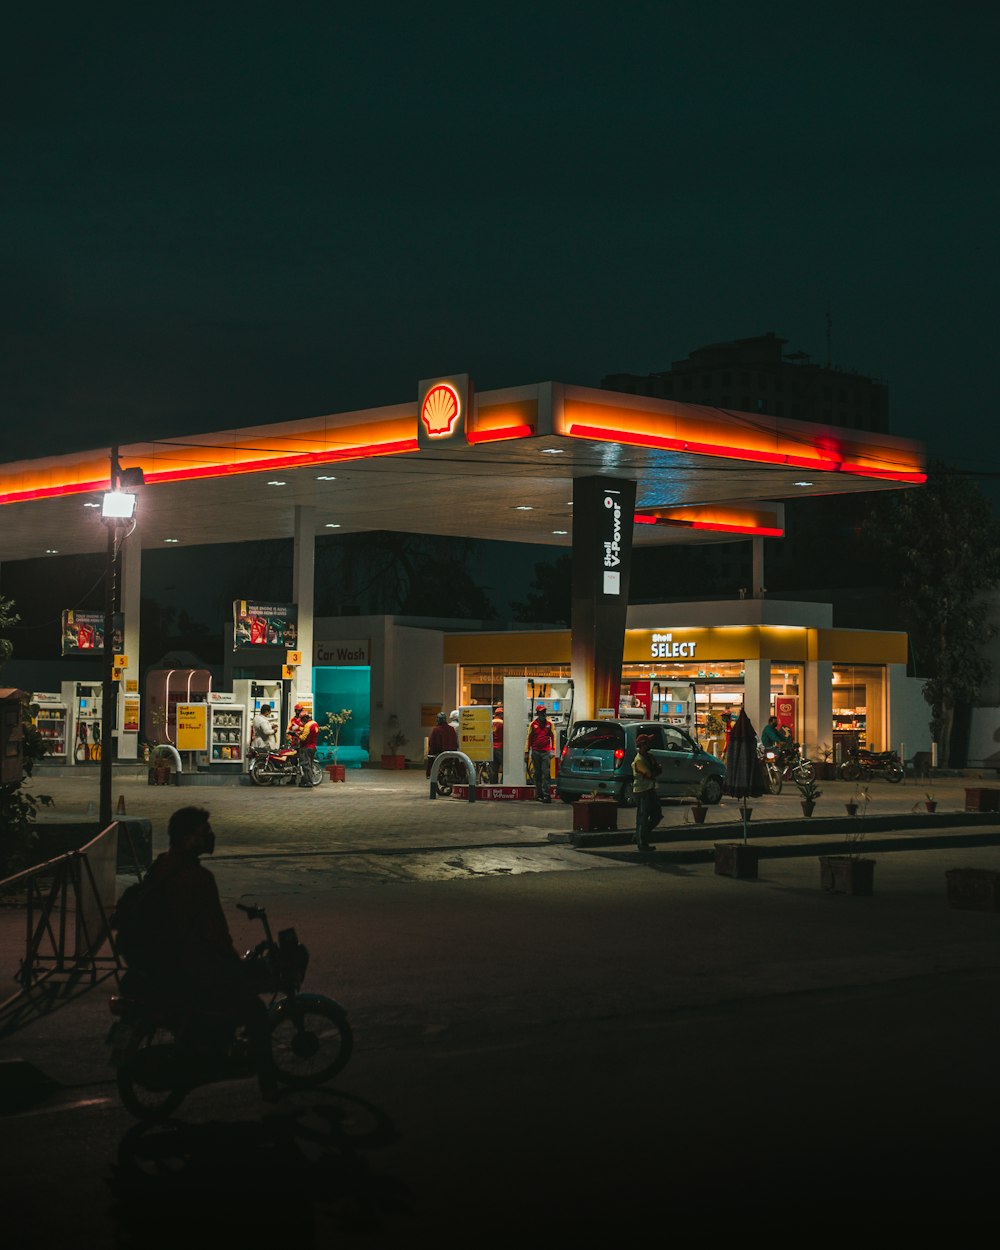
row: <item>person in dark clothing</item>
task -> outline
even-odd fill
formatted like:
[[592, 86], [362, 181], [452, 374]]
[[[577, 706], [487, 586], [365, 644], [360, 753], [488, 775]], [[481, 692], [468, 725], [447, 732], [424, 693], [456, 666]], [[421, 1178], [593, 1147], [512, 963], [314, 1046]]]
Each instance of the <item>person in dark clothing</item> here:
[[270, 1025], [267, 1009], [254, 990], [232, 941], [214, 875], [198, 861], [200, 856], [213, 854], [216, 841], [207, 810], [192, 806], [175, 810], [168, 823], [169, 850], [158, 857], [150, 871], [162, 885], [165, 926], [168, 930], [161, 962], [162, 979], [170, 992], [203, 1019], [222, 1018], [227, 1025], [246, 1024], [263, 1097], [273, 1098], [277, 1091], [270, 1040]]
[[458, 739], [456, 731], [453, 725], [449, 723], [443, 712], [438, 712], [436, 719], [436, 723], [429, 736], [426, 775], [429, 776], [435, 757], [443, 752], [458, 750]]

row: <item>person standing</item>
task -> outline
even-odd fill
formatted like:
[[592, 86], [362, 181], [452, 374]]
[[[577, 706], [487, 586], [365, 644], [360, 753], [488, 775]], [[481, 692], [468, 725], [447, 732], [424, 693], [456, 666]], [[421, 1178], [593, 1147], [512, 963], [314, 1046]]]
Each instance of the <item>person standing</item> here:
[[650, 752], [654, 740], [651, 734], [639, 734], [636, 740], [637, 751], [632, 763], [633, 781], [633, 792], [637, 808], [635, 841], [640, 852], [647, 852], [654, 849], [649, 840], [653, 830], [662, 818], [662, 810], [656, 791], [656, 778], [662, 770]]
[[525, 750], [525, 763], [530, 757], [534, 774], [536, 801], [551, 803], [550, 762], [555, 746], [553, 725], [547, 718], [547, 707], [540, 703], [536, 709], [536, 716], [529, 726], [527, 736]]
[[263, 703], [254, 717], [252, 724], [252, 738], [251, 745], [253, 749], [271, 752], [276, 748], [276, 734], [270, 718], [271, 707], [270, 703]]
[[503, 708], [502, 704], [495, 708], [491, 725], [492, 737], [492, 782], [498, 785], [502, 778], [503, 766], [503, 735], [504, 731]]
[[458, 751], [458, 738], [455, 728], [446, 718], [443, 712], [438, 712], [436, 718], [436, 723], [429, 736], [428, 743], [428, 754], [425, 774], [429, 777], [434, 760], [436, 756], [446, 751]]
[[302, 703], [297, 703], [294, 708], [294, 715], [288, 726], [288, 735], [296, 749], [299, 774], [299, 787], [312, 787], [312, 773], [318, 738], [319, 727], [317, 723], [307, 711]]

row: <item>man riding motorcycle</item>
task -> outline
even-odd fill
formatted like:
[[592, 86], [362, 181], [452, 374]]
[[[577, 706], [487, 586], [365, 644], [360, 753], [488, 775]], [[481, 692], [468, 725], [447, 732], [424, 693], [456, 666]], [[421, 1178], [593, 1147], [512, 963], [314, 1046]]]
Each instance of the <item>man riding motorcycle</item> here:
[[251, 984], [233, 942], [222, 907], [214, 875], [198, 861], [200, 856], [214, 854], [215, 838], [207, 810], [192, 806], [175, 810], [168, 823], [169, 850], [158, 857], [150, 870], [153, 888], [159, 893], [158, 915], [161, 921], [162, 944], [150, 975], [155, 991], [164, 993], [184, 1011], [206, 1020], [222, 1017], [232, 1025], [243, 1023], [247, 1026], [262, 1096], [272, 1098], [277, 1090], [271, 1050], [268, 1011]]

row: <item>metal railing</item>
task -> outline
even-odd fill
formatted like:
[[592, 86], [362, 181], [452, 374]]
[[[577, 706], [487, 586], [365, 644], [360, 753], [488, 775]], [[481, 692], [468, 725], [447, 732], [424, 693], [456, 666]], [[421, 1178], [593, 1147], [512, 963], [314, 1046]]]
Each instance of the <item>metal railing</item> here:
[[[24, 952], [14, 979], [21, 988], [0, 1004], [0, 1012], [53, 976], [77, 977], [88, 974], [93, 985], [104, 970], [118, 977], [123, 967], [110, 932], [109, 917], [115, 903], [119, 824], [114, 822], [82, 847], [33, 866], [0, 881], [0, 894], [24, 895], [25, 923]], [[136, 851], [127, 825], [120, 828], [130, 845], [136, 876], [142, 876]]]

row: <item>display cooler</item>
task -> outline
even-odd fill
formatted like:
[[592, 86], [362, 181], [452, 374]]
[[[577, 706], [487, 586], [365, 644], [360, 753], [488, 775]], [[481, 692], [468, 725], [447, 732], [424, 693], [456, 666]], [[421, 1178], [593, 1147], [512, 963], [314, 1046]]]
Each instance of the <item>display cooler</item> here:
[[35, 693], [32, 700], [38, 708], [33, 717], [33, 722], [46, 746], [46, 757], [64, 761], [67, 757], [68, 725], [68, 708], [66, 703], [58, 693]]
[[284, 726], [282, 722], [282, 686], [280, 680], [239, 679], [233, 682], [233, 701], [247, 709], [247, 743], [252, 735], [252, 722], [264, 704], [270, 704], [270, 712], [268, 718], [275, 733], [275, 742], [281, 744], [284, 734]]
[[244, 706], [233, 703], [218, 703], [209, 701], [209, 759], [211, 764], [229, 764], [243, 766], [248, 736], [246, 714], [247, 710]]

